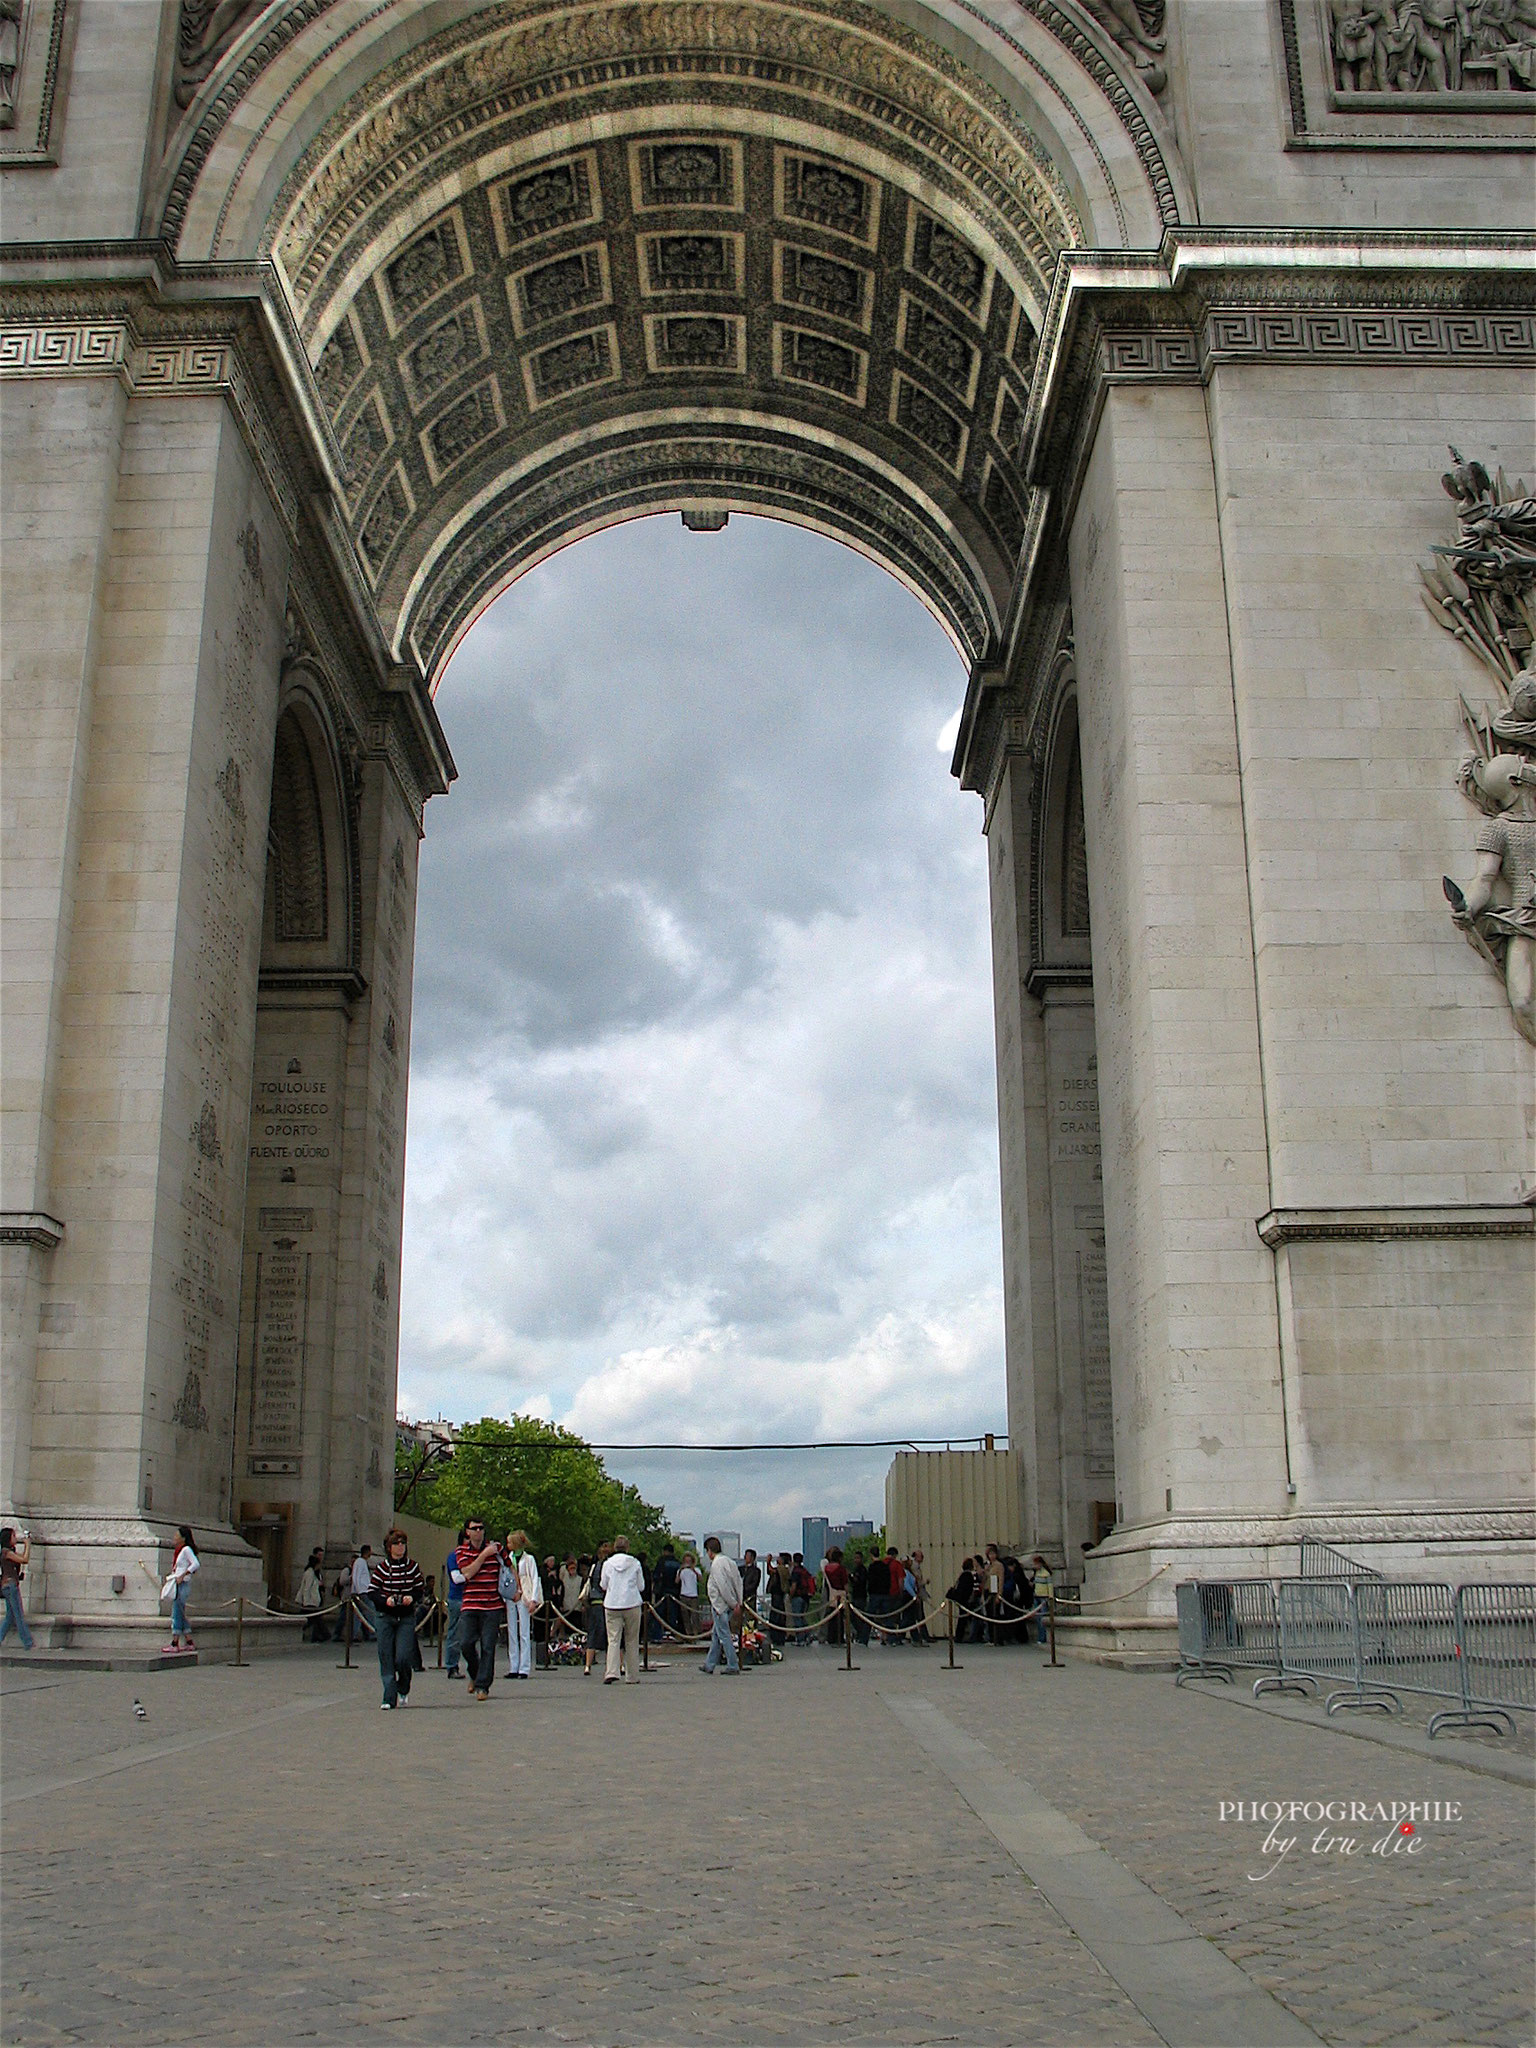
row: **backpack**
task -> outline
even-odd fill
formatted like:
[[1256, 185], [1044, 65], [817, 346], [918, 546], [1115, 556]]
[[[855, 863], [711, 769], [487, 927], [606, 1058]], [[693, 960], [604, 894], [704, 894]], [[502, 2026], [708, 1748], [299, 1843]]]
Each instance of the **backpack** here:
[[791, 1591], [794, 1596], [803, 1598], [809, 1602], [815, 1595], [815, 1582], [807, 1568], [801, 1566], [794, 1569], [791, 1576]]

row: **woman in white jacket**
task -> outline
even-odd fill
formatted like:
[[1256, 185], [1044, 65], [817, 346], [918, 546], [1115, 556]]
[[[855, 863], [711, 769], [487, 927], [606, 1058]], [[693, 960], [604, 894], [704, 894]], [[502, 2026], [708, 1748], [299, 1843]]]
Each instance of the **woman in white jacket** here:
[[529, 1549], [526, 1531], [516, 1530], [508, 1534], [504, 1561], [500, 1568], [500, 1589], [506, 1605], [508, 1622], [509, 1675], [513, 1679], [526, 1679], [531, 1676], [532, 1664], [531, 1622], [533, 1613], [543, 1602], [543, 1588], [536, 1561]]
[[171, 1639], [162, 1649], [163, 1655], [193, 1649], [195, 1645], [188, 1626], [186, 1614], [186, 1595], [191, 1578], [201, 1567], [193, 1546], [192, 1530], [189, 1525], [180, 1525], [170, 1573], [162, 1588], [162, 1598], [169, 1596], [171, 1600]]

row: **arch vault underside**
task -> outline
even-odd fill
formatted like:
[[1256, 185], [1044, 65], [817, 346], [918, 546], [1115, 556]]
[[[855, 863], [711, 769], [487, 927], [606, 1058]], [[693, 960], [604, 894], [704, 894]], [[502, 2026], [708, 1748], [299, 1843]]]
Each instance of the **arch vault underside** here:
[[334, 449], [340, 506], [390, 649], [434, 675], [466, 622], [495, 590], [564, 541], [641, 510], [761, 510], [807, 523], [871, 554], [925, 599], [972, 664], [997, 641], [1028, 516], [1019, 443], [1057, 257], [1092, 240], [1095, 195], [1118, 223], [1156, 218], [1159, 159], [1142, 115], [1102, 48], [1053, 9], [1078, 49], [1041, 34], [1056, 59], [1062, 105], [1083, 98], [1085, 65], [1122, 101], [1097, 110], [1119, 137], [1129, 200], [1080, 113], [1067, 123], [1084, 165], [1054, 155], [1023, 106], [932, 38], [860, 0], [720, 0], [577, 5], [417, 11], [417, 39], [378, 44], [340, 9], [268, 9], [204, 82], [172, 143], [154, 225], [184, 260], [270, 259], [296, 327]]

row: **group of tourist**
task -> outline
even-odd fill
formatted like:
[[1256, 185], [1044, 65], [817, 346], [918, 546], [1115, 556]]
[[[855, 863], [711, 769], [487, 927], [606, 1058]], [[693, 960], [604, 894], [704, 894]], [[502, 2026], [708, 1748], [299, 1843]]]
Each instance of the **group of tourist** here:
[[[520, 1528], [498, 1539], [475, 1517], [464, 1525], [446, 1562], [446, 1676], [467, 1679], [470, 1698], [487, 1700], [494, 1682], [497, 1640], [506, 1628], [509, 1680], [527, 1680], [564, 1639], [581, 1658], [585, 1676], [602, 1655], [605, 1684], [637, 1680], [642, 1634], [710, 1641], [702, 1672], [739, 1674], [738, 1632], [747, 1617], [762, 1622], [770, 1646], [844, 1645], [849, 1628], [858, 1644], [930, 1643], [930, 1596], [921, 1547], [903, 1557], [895, 1544], [848, 1562], [840, 1548], [829, 1549], [818, 1576], [799, 1552], [745, 1550], [739, 1567], [710, 1536], [703, 1555], [664, 1543], [653, 1567], [620, 1536], [591, 1555], [535, 1558]], [[408, 1704], [413, 1674], [422, 1668], [419, 1634], [439, 1613], [435, 1584], [409, 1555], [407, 1534], [396, 1526], [385, 1535], [382, 1559], [366, 1543], [333, 1580], [331, 1608], [325, 1607], [324, 1552], [311, 1550], [295, 1599], [311, 1640], [329, 1640], [331, 1616], [378, 1647], [385, 1711]], [[1027, 1562], [991, 1543], [968, 1558], [942, 1598], [952, 1606], [956, 1642], [1019, 1643], [1045, 1640], [1044, 1606], [1052, 1583], [1047, 1561], [1038, 1554]], [[31, 1553], [28, 1538], [8, 1525], [0, 1530], [0, 1640], [14, 1628], [25, 1648], [33, 1647], [19, 1590]], [[190, 1527], [180, 1527], [162, 1597], [171, 1600], [170, 1654], [195, 1648], [186, 1615], [187, 1589], [199, 1566]]]
[[[561, 1635], [580, 1644], [584, 1675], [589, 1675], [599, 1653], [604, 1659], [603, 1683], [638, 1682], [645, 1615], [654, 1589], [651, 1573], [623, 1536], [602, 1545], [592, 1557], [545, 1558], [542, 1574], [528, 1550], [525, 1532], [512, 1531], [502, 1543], [487, 1533], [483, 1520], [473, 1519], [462, 1528], [458, 1544], [447, 1560], [445, 1669], [449, 1679], [466, 1678], [470, 1697], [485, 1702], [492, 1689], [502, 1608], [506, 1615], [510, 1678], [526, 1679], [531, 1676], [536, 1642], [546, 1663]], [[691, 1553], [679, 1569], [676, 1601], [687, 1603], [686, 1620], [697, 1623], [701, 1599], [710, 1614], [710, 1641], [702, 1671], [740, 1673], [736, 1633], [742, 1618], [742, 1573], [713, 1537], [706, 1539], [704, 1566]], [[400, 1699], [408, 1698], [409, 1685], [398, 1689]], [[393, 1704], [386, 1679], [385, 1706]]]

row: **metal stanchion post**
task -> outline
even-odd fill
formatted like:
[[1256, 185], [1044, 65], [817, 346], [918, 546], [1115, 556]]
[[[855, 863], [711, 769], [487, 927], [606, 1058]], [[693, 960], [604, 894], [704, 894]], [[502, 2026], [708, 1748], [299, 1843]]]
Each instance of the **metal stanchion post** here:
[[649, 1674], [649, 1629], [645, 1604], [642, 1602], [641, 1613], [640, 1630], [642, 1671]]
[[344, 1664], [341, 1668], [351, 1669], [350, 1655], [353, 1637], [353, 1605], [349, 1595], [343, 1602], [343, 1620]]
[[952, 1600], [946, 1600], [947, 1630], [947, 1663], [939, 1668], [949, 1671], [963, 1669], [963, 1665], [957, 1665], [955, 1659], [955, 1621], [954, 1604]]
[[845, 1599], [840, 1609], [845, 1645], [845, 1671], [852, 1672], [862, 1668], [854, 1664], [852, 1657], [853, 1637], [853, 1613], [850, 1601]]
[[243, 1651], [243, 1628], [245, 1596], [241, 1595], [237, 1597], [236, 1630], [234, 1666], [239, 1669], [244, 1666]]
[[444, 1642], [446, 1631], [446, 1602], [440, 1595], [437, 1600], [437, 1623], [436, 1627], [437, 1645], [437, 1668], [442, 1671], [444, 1663]]
[[1047, 1668], [1056, 1669], [1065, 1668], [1058, 1659], [1056, 1653], [1056, 1634], [1055, 1630], [1056, 1610], [1054, 1587], [1047, 1592], [1047, 1614], [1049, 1649], [1049, 1663]]

